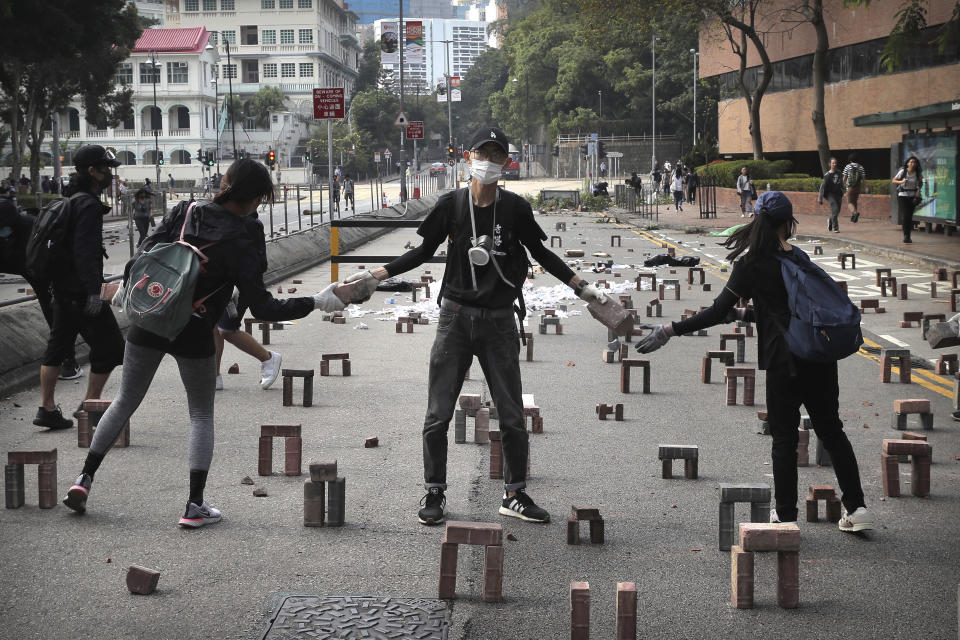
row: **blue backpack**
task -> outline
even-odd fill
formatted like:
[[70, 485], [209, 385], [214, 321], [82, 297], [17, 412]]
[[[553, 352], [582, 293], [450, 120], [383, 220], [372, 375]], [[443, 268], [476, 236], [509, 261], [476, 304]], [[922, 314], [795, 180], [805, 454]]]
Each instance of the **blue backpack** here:
[[830, 362], [839, 360], [857, 352], [863, 343], [860, 312], [841, 288], [825, 271], [811, 261], [807, 254], [794, 246], [792, 254], [777, 255], [787, 293], [791, 318], [784, 335], [791, 353], [800, 359], [817, 362]]

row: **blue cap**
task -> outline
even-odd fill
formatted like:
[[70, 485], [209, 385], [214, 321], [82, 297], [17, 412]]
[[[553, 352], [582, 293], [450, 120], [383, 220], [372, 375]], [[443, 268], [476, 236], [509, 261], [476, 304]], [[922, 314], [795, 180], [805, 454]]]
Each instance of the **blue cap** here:
[[754, 207], [754, 212], [758, 215], [762, 214], [766, 215], [775, 222], [780, 223], [790, 220], [797, 222], [793, 215], [792, 209], [792, 205], [786, 195], [779, 191], [769, 191], [761, 194], [757, 200]]

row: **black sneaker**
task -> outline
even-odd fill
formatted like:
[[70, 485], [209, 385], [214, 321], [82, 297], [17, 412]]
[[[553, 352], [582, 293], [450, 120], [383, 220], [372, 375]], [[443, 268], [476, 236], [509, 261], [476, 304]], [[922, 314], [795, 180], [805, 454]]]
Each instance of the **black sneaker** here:
[[956, 411], [952, 413], [952, 420], [960, 422], [960, 411]]
[[39, 406], [37, 414], [33, 422], [34, 425], [48, 428], [52, 430], [73, 428], [73, 420], [64, 418], [59, 406], [53, 410], [47, 410]]
[[532, 522], [549, 522], [550, 518], [549, 513], [537, 506], [529, 496], [522, 490], [517, 490], [513, 497], [509, 497], [504, 493], [502, 504], [499, 510], [499, 514], [513, 517]]
[[81, 514], [86, 511], [86, 503], [93, 480], [89, 474], [81, 473], [70, 488], [62, 502], [67, 507]]
[[80, 415], [83, 411], [84, 404], [85, 400], [81, 400], [76, 410], [72, 414], [74, 418], [79, 420], [80, 416]]
[[444, 490], [438, 487], [431, 487], [420, 502], [423, 507], [419, 510], [418, 515], [419, 522], [426, 525], [435, 525], [444, 522], [446, 500], [444, 494]]
[[852, 215], [851, 220], [852, 223], [857, 223], [860, 216], [860, 212], [857, 212]]
[[75, 361], [69, 361], [62, 364], [59, 371], [58, 378], [62, 380], [66, 380], [77, 379], [83, 375], [83, 369]]

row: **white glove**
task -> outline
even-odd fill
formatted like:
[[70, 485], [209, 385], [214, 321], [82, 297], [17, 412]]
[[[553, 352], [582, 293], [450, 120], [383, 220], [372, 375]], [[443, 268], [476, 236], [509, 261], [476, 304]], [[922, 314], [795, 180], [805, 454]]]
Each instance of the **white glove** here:
[[601, 304], [605, 304], [609, 298], [592, 284], [586, 284], [580, 291], [578, 295], [579, 298], [587, 302], [595, 301]]
[[346, 278], [343, 282], [347, 284], [361, 280], [366, 288], [366, 296], [362, 301], [369, 299], [377, 289], [380, 282], [380, 280], [375, 277], [369, 269], [361, 272], [358, 272]]
[[313, 297], [315, 310], [330, 311], [342, 311], [345, 307], [344, 302], [334, 293], [334, 289], [340, 284], [335, 281]]
[[641, 324], [639, 328], [652, 330], [650, 334], [645, 337], [637, 344], [636, 349], [639, 353], [647, 354], [660, 348], [667, 343], [673, 335], [673, 330], [671, 325], [659, 325]]
[[122, 281], [121, 281], [113, 297], [111, 298], [110, 303], [113, 307], [122, 308], [124, 299], [125, 292], [125, 288]]
[[86, 304], [82, 312], [85, 317], [94, 317], [98, 315], [101, 309], [103, 302], [99, 294], [94, 294], [89, 296], [88, 296]]

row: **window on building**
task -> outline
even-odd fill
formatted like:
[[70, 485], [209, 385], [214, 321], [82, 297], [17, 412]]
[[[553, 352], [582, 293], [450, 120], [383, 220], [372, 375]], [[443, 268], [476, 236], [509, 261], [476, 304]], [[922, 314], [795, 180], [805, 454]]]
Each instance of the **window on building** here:
[[270, 29], [268, 30], [263, 30], [261, 33], [262, 44], [267, 45], [276, 45], [276, 30]]
[[203, 11], [216, 11], [217, 7], [216, 0], [203, 0]]
[[151, 84], [155, 82], [160, 82], [160, 75], [159, 68], [153, 66], [152, 62], [145, 63], [140, 63], [140, 70], [139, 72], [141, 84]]
[[210, 31], [210, 36], [209, 40], [210, 44], [214, 45], [218, 45], [219, 41], [219, 33], [216, 31]]
[[277, 63], [263, 63], [263, 76], [267, 78], [277, 78]]
[[293, 9], [293, 4], [294, 0], [278, 0], [279, 2], [279, 8], [282, 9]]
[[280, 44], [294, 44], [294, 29], [280, 29]]
[[199, 11], [199, 0], [184, 0], [184, 12], [195, 12]]
[[240, 30], [241, 44], [248, 45], [258, 45], [258, 27], [254, 25], [251, 26], [241, 26]]
[[275, 9], [275, 0], [261, 0], [261, 10], [271, 9]]
[[176, 83], [180, 84], [189, 82], [188, 71], [188, 64], [185, 62], [167, 62], [167, 79], [168, 83]]
[[128, 85], [133, 83], [133, 70], [132, 63], [121, 63], [118, 68], [115, 78], [115, 82], [118, 84]]
[[225, 64], [223, 66], [224, 78], [237, 79], [237, 64]]
[[221, 32], [222, 39], [224, 43], [228, 43], [232, 45], [236, 44], [236, 30], [225, 30]]
[[313, 33], [312, 29], [299, 29], [299, 44], [313, 44]]
[[314, 67], [313, 63], [300, 63], [299, 68], [299, 77], [313, 77], [314, 73]]
[[287, 78], [288, 77], [296, 77], [296, 63], [283, 63], [280, 65], [281, 71], [281, 77]]
[[312, 9], [312, 0], [298, 0], [298, 8], [301, 9]]
[[235, 11], [235, 0], [221, 0], [221, 11]]

